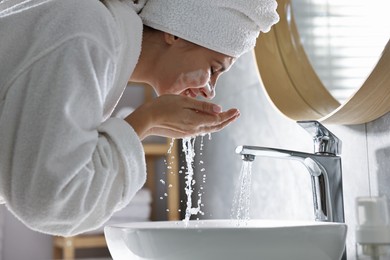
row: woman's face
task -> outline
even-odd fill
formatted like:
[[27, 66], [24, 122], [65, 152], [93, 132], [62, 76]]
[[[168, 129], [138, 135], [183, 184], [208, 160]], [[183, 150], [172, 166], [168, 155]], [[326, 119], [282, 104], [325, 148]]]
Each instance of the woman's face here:
[[162, 57], [154, 87], [158, 95], [167, 94], [178, 94], [193, 97], [202, 96], [211, 100], [215, 95], [215, 88], [218, 77], [224, 72], [228, 70], [235, 61], [235, 58], [219, 53], [181, 39], [175, 37], [175, 42], [171, 45]]

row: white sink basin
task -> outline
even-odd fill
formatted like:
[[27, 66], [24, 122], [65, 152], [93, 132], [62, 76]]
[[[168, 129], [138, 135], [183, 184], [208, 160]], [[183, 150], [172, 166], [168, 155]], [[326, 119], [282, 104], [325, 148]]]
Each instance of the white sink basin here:
[[201, 220], [199, 221], [189, 221], [187, 226], [183, 221], [175, 222], [153, 222], [131, 223], [105, 227], [105, 236], [111, 254], [114, 260], [135, 260], [139, 259], [168, 260], [252, 260], [314, 260], [339, 260], [344, 250], [347, 228], [345, 224], [337, 223], [259, 220], [242, 221], [232, 220]]

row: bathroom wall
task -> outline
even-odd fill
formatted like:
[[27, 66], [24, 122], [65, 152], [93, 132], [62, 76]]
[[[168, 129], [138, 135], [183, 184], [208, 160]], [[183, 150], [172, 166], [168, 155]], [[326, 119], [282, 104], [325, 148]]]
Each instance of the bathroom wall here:
[[[280, 114], [270, 102], [262, 88], [252, 54], [248, 53], [240, 58], [229, 72], [222, 76], [218, 82], [217, 95], [213, 102], [219, 103], [226, 109], [233, 107], [240, 108], [241, 116], [235, 123], [218, 133], [212, 134], [211, 140], [205, 139], [203, 155], [196, 160], [204, 160], [207, 178], [204, 188], [205, 192], [203, 196], [205, 215], [200, 218], [231, 218], [231, 205], [238, 182], [242, 162], [239, 156], [234, 152], [237, 145], [245, 144], [274, 147], [309, 152], [314, 151], [310, 135], [293, 121]], [[345, 215], [349, 230], [347, 240], [348, 259], [355, 259], [355, 197], [362, 196], [384, 194], [390, 197], [390, 124], [390, 113], [373, 122], [366, 124], [350, 126], [324, 125], [342, 140], [342, 162], [344, 193]], [[312, 220], [314, 218], [312, 202], [310, 177], [306, 170], [300, 163], [267, 158], [256, 158], [253, 164], [252, 175], [251, 206], [250, 210], [251, 218]], [[204, 173], [197, 169], [198, 180]]]

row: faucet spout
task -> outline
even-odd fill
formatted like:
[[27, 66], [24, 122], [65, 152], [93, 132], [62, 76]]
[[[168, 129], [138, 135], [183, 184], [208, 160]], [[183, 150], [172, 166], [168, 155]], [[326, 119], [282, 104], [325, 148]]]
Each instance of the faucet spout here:
[[343, 200], [341, 170], [341, 160], [339, 156], [326, 155], [322, 155], [293, 151], [273, 148], [253, 146], [238, 146], [236, 149], [236, 153], [241, 154], [243, 160], [252, 161], [258, 156], [295, 160], [301, 162], [307, 169], [311, 176], [313, 200], [315, 219], [316, 221], [333, 222], [344, 222]]
[[[304, 164], [311, 176], [314, 211], [316, 221], [345, 223], [344, 213], [342, 181], [341, 158], [338, 156], [341, 151], [341, 141], [331, 132], [318, 122], [312, 120], [310, 121], [298, 121], [297, 123], [305, 129], [312, 136], [314, 145], [314, 153], [307, 153], [280, 149], [254, 146], [238, 146], [235, 152], [241, 155], [244, 161], [254, 161], [257, 156], [296, 160]], [[347, 260], [345, 248], [341, 260]]]

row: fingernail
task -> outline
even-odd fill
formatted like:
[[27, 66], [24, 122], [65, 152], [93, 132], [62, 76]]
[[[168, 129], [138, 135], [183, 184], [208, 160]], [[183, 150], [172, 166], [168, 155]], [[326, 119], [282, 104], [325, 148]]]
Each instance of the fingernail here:
[[213, 112], [218, 113], [222, 112], [222, 107], [218, 105], [213, 105]]

